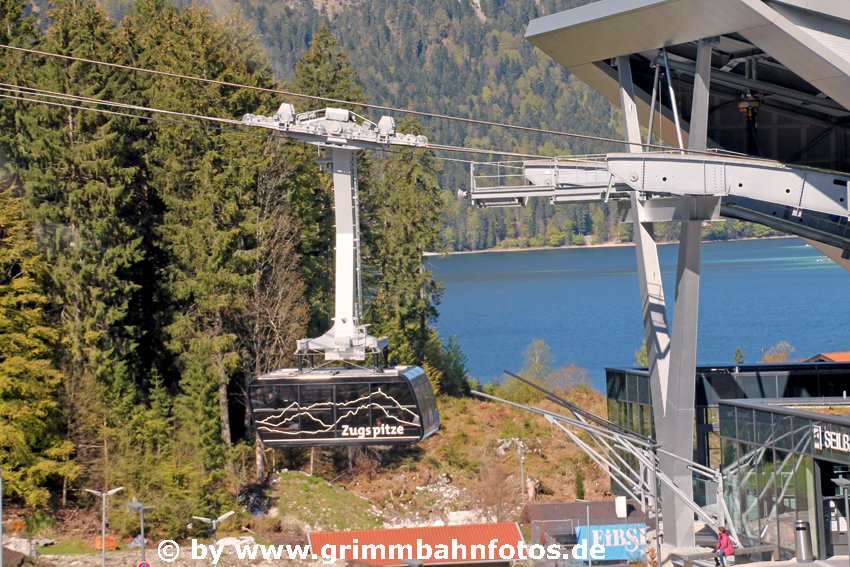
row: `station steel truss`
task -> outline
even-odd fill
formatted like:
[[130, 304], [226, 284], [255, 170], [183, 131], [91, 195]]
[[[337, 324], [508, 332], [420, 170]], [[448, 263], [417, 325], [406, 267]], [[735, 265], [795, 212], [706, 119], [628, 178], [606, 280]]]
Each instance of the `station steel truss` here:
[[[542, 415], [551, 423], [558, 428], [574, 443], [627, 495], [640, 504], [642, 513], [653, 519], [652, 545], [661, 564], [660, 533], [659, 523], [662, 507], [659, 488], [665, 487], [673, 493], [675, 498], [713, 529], [728, 524], [733, 538], [738, 539], [738, 532], [730, 521], [731, 515], [723, 497], [724, 489], [723, 473], [674, 454], [663, 448], [651, 438], [631, 431], [592, 413], [570, 402], [559, 395], [513, 372], [505, 371], [509, 375], [542, 392], [548, 400], [567, 410], [570, 415], [566, 415], [535, 406], [510, 401], [475, 390], [474, 395]], [[660, 468], [659, 459], [663, 456], [676, 459], [692, 472], [715, 485], [718, 507], [717, 517], [709, 514], [676, 484], [673, 479]], [[637, 470], [623, 455], [631, 456], [638, 464]], [[756, 455], [750, 455], [747, 462], [751, 461]]]
[[[675, 548], [693, 547], [693, 474], [703, 472], [689, 460], [694, 450], [693, 434], [702, 223], [720, 220], [721, 215], [758, 222], [804, 238], [847, 268], [850, 255], [850, 174], [799, 166], [707, 149], [712, 38], [698, 41], [687, 149], [679, 135], [679, 147], [665, 151], [646, 151], [642, 142], [629, 56], [615, 57], [627, 152], [507, 163], [481, 163], [470, 166], [470, 202], [481, 207], [524, 206], [532, 197], [548, 198], [552, 204], [577, 203], [604, 203], [616, 206], [619, 220], [633, 224], [656, 439], [660, 447], [655, 464], [667, 480], [661, 482], [666, 532]], [[668, 320], [654, 228], [656, 222], [681, 222], [672, 326]], [[663, 48], [655, 60], [656, 68], [667, 66], [666, 76], [670, 76], [668, 59]], [[677, 107], [672, 109], [680, 133]], [[656, 72], [654, 92], [661, 86]], [[637, 460], [647, 466], [651, 463], [643, 456]]]

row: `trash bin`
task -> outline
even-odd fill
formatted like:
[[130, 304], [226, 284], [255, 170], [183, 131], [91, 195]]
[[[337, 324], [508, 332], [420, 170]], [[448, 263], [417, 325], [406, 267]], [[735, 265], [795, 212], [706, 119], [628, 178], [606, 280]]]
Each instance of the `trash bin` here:
[[797, 563], [809, 563], [814, 561], [812, 547], [810, 525], [807, 521], [797, 520], [795, 528], [795, 540]]

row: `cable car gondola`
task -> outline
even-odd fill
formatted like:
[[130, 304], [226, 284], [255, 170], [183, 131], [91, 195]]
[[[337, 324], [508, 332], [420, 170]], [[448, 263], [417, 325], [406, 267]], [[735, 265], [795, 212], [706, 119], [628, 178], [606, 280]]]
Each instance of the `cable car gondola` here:
[[334, 180], [335, 250], [335, 314], [333, 327], [319, 338], [298, 340], [296, 353], [299, 368], [277, 370], [255, 378], [249, 386], [249, 400], [256, 431], [265, 445], [275, 447], [410, 444], [433, 434], [439, 428], [439, 416], [433, 391], [424, 370], [417, 366], [385, 367], [386, 337], [371, 337], [362, 323], [358, 207], [355, 152], [362, 149], [384, 149], [391, 145], [423, 147], [428, 143], [424, 137], [396, 134], [393, 119], [384, 116], [377, 124], [364, 120], [358, 123], [354, 114], [344, 109], [328, 109], [296, 115], [292, 104], [284, 104], [273, 117], [245, 115], [243, 123], [272, 129], [326, 149], [329, 155]]
[[436, 402], [425, 372], [419, 366], [399, 366], [384, 369], [380, 372], [364, 368], [324, 369], [306, 372], [295, 369], [275, 371], [259, 377], [250, 385], [250, 395], [256, 429], [264, 444], [271, 447], [389, 444], [407, 444], [417, 442], [438, 430], [439, 420]]

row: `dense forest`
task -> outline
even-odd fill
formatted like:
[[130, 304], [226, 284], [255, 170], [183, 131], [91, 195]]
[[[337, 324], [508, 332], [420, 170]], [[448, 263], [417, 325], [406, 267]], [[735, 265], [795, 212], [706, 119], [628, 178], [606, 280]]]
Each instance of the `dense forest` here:
[[[3, 0], [0, 43], [68, 57], [60, 58], [9, 49], [0, 50], [2, 83], [29, 88], [9, 90], [0, 110], [0, 148], [5, 157], [0, 195], [0, 433], [5, 497], [33, 507], [79, 501], [82, 488], [122, 486], [157, 506], [162, 527], [183, 534], [185, 510], [213, 513], [262, 475], [264, 452], [254, 442], [244, 400], [245, 385], [253, 375], [290, 363], [296, 339], [315, 335], [329, 328], [333, 228], [329, 174], [316, 163], [316, 148], [250, 131], [216, 127], [190, 116], [240, 117], [246, 113], [272, 114], [281, 102], [276, 94], [100, 65], [82, 60], [107, 61], [271, 89], [281, 87], [247, 24], [235, 17], [217, 19], [204, 7], [176, 8], [160, 0], [140, 0], [118, 25], [95, 3], [57, 1], [41, 21], [19, 0]], [[440, 291], [427, 270], [420, 269], [423, 252], [438, 247], [441, 200], [434, 157], [423, 149], [359, 158], [367, 312], [374, 333], [389, 336], [397, 362], [424, 365], [437, 393], [460, 396], [468, 390], [462, 356], [455, 341], [443, 341], [432, 327]], [[358, 76], [333, 34], [320, 27], [298, 56], [289, 89], [358, 102], [365, 97]], [[163, 121], [152, 114], [97, 107], [68, 95], [182, 112]], [[399, 125], [412, 133], [422, 128], [412, 120]]]
[[[620, 114], [609, 103], [523, 39], [529, 20], [586, 3], [590, 0], [414, 0], [400, 4], [394, 0], [205, 0], [216, 14], [241, 13], [254, 29], [278, 77], [290, 81], [295, 74], [297, 54], [307, 47], [315, 30], [326, 24], [340, 40], [363, 84], [364, 101], [398, 108], [612, 138], [621, 138]], [[630, 226], [617, 224], [615, 211], [604, 204], [554, 206], [544, 199], [531, 200], [527, 207], [512, 209], [477, 209], [456, 195], [469, 189], [468, 164], [445, 160], [439, 164], [443, 206], [440, 237], [441, 249], [451, 251], [514, 247], [580, 245], [631, 241]], [[550, 156], [622, 150], [617, 144], [497, 128], [441, 119], [426, 119], [428, 137], [439, 144]], [[717, 240], [778, 234], [763, 227], [729, 219], [705, 227], [704, 237]], [[678, 240], [678, 225], [661, 225], [656, 234], [661, 241]], [[127, 0], [102, 0], [116, 19], [127, 11]], [[499, 158], [488, 155], [446, 155], [441, 157], [486, 162]], [[304, 110], [324, 104], [303, 100], [296, 103]]]

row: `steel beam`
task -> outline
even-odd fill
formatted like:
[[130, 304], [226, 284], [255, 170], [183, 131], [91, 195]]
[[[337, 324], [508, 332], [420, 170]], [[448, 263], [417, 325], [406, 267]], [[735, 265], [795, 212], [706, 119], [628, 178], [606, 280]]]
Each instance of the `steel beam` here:
[[[666, 411], [656, 430], [659, 443], [668, 451], [677, 456], [690, 459], [693, 454], [695, 413], [694, 409], [698, 320], [700, 290], [701, 220], [685, 219], [681, 224], [672, 333], [671, 338], [670, 377], [667, 387]], [[689, 150], [705, 151], [707, 142], [707, 136], [711, 59], [711, 42], [703, 38], [698, 45], [689, 136]], [[676, 548], [694, 547], [693, 512], [683, 505], [665, 506], [665, 538]], [[693, 475], [685, 462], [662, 453], [659, 457], [660, 467], [680, 490], [684, 499], [693, 501]], [[719, 210], [719, 197], [687, 197], [685, 199], [688, 211], [697, 209], [699, 201], [703, 201], [708, 209]]]
[[[647, 222], [643, 201], [636, 190], [631, 196], [631, 205], [638, 276], [641, 294], [644, 328], [652, 397], [653, 412], [657, 436], [662, 435], [665, 429], [666, 401], [669, 384], [669, 369], [670, 339], [660, 266], [652, 222]], [[630, 155], [642, 155], [639, 126], [629, 57], [617, 57], [619, 88], [625, 137], [629, 145]], [[687, 512], [687, 508], [676, 497], [676, 490], [667, 483], [661, 483], [661, 498], [665, 503], [663, 516], [677, 519]], [[655, 459], [640, 459], [655, 471], [653, 482], [666, 476], [656, 469]], [[656, 519], [658, 512], [658, 498], [655, 503]], [[656, 529], [655, 537], [657, 548], [659, 535]], [[658, 442], [665, 443], [660, 437]]]
[[616, 59], [619, 81], [619, 92], [623, 118], [623, 122], [626, 141], [629, 142], [629, 152], [636, 153], [640, 153], [642, 150], [640, 134], [640, 125], [637, 113], [637, 108], [630, 63], [630, 58], [627, 56], [621, 56]]

